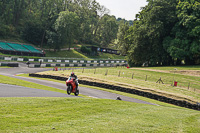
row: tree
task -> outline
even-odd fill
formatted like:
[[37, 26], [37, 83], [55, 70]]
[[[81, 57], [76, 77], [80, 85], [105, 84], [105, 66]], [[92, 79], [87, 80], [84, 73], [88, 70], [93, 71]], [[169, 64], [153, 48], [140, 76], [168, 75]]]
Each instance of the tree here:
[[58, 35], [59, 39], [59, 44], [56, 45], [60, 46], [57, 48], [61, 48], [60, 47], [66, 44], [68, 44], [69, 48], [70, 51], [70, 48], [76, 38], [77, 33], [78, 35], [79, 23], [79, 18], [76, 13], [68, 11], [62, 11], [64, 12], [60, 12], [59, 16], [56, 21], [55, 24], [55, 30]]
[[42, 37], [44, 28], [42, 25], [43, 24], [38, 21], [33, 19], [32, 21], [28, 21], [24, 24], [23, 35], [23, 39], [25, 39], [25, 40], [30, 42], [31, 43], [37, 45], [38, 47], [41, 42]]
[[170, 58], [169, 54], [164, 50], [162, 43], [165, 37], [170, 34], [170, 32], [174, 25], [177, 21], [177, 18], [175, 13], [176, 11], [176, 1], [170, 0], [167, 1], [163, 0], [150, 0], [148, 1], [148, 5], [141, 9], [143, 10], [137, 15], [136, 21], [135, 19], [133, 26], [127, 31], [127, 38], [131, 44], [128, 53], [128, 58], [131, 64], [135, 63], [136, 64], [142, 64], [146, 62], [151, 65], [154, 65], [169, 64]]
[[170, 35], [166, 37], [163, 44], [168, 53], [175, 59], [177, 59], [179, 62], [184, 59], [186, 64], [194, 64], [198, 57], [200, 57], [200, 1], [184, 0], [185, 1], [180, 1], [177, 5], [177, 13], [178, 21], [173, 28]]
[[106, 14], [106, 15], [103, 16], [100, 21], [100, 25], [97, 31], [97, 38], [96, 38], [98, 42], [99, 42], [102, 47], [107, 47], [113, 40], [114, 42], [114, 38], [115, 40], [117, 36], [118, 27], [116, 19], [114, 16], [110, 16]]
[[[23, 39], [29, 42], [39, 46], [40, 45], [42, 49], [44, 44], [51, 47], [57, 49], [61, 48], [66, 42], [70, 48], [75, 38], [77, 42], [82, 43], [86, 43], [94, 45], [99, 45], [106, 46], [116, 38], [116, 34], [118, 29], [118, 25], [116, 23], [116, 18], [112, 16], [104, 15], [109, 13], [109, 10], [103, 6], [102, 6], [95, 0], [0, 0], [0, 38], [18, 38]], [[76, 20], [72, 20], [72, 25], [70, 24], [71, 20], [74, 16]], [[70, 14], [66, 15], [66, 10]], [[69, 27], [73, 28], [73, 32], [70, 28]], [[76, 25], [76, 28], [73, 26]]]
[[117, 39], [118, 49], [119, 49], [121, 54], [123, 55], [127, 55], [130, 47], [130, 43], [129, 43], [127, 38], [125, 37], [128, 35], [126, 35], [129, 28], [129, 26], [128, 22], [123, 21], [125, 20], [120, 20], [120, 23], [117, 35]]
[[79, 37], [79, 41], [83, 43], [93, 44], [93, 32], [97, 22], [99, 18], [98, 17], [97, 12], [99, 5], [95, 0], [76, 0], [75, 3], [76, 4], [75, 7], [76, 7], [75, 11], [78, 16], [79, 16], [80, 20], [80, 24]]
[[10, 1], [5, 0], [1, 0], [0, 3], [0, 35], [1, 35], [0, 37], [5, 37], [5, 38], [10, 36], [13, 37], [19, 37], [19, 36], [16, 32], [19, 24], [22, 18], [25, 11], [24, 6], [25, 8], [25, 0], [8, 0]]

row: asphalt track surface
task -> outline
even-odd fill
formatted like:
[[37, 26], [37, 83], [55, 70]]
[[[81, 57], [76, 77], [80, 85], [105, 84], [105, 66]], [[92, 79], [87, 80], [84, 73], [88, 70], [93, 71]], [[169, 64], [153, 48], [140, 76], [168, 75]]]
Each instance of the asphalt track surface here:
[[[0, 84], [0, 97], [75, 97], [73, 94], [69, 95], [61, 93], [48, 91], [30, 88], [23, 87], [19, 86], [10, 85]], [[50, 81], [33, 78], [23, 77], [16, 76], [17, 74], [30, 73], [40, 72], [45, 71], [51, 70], [53, 69], [43, 68], [28, 68], [26, 64], [21, 63], [20, 62], [19, 67], [11, 68], [0, 68], [0, 75], [3, 75], [19, 79], [35, 83], [43, 85], [52, 87], [63, 90], [66, 90], [65, 82], [63, 80], [63, 83], [59, 83]], [[116, 99], [118, 96], [124, 101], [139, 103], [154, 105], [157, 105], [155, 104], [140, 100], [113, 93], [112, 93], [105, 91], [94, 89], [82, 87], [79, 87], [80, 94], [86, 95], [93, 98], [110, 99], [116, 100]]]
[[12, 85], [1, 84], [0, 82], [0, 97], [66, 97], [66, 94], [60, 93], [49, 91], [48, 91], [37, 89], [30, 88], [18, 86]]

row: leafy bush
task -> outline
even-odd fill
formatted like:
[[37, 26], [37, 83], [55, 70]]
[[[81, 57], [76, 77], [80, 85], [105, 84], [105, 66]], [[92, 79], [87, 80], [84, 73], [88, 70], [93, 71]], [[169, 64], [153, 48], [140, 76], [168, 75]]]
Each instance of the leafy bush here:
[[91, 49], [86, 47], [87, 46], [81, 46], [81, 49], [80, 49], [82, 53], [84, 53], [88, 54], [88, 55], [92, 53], [92, 50]]

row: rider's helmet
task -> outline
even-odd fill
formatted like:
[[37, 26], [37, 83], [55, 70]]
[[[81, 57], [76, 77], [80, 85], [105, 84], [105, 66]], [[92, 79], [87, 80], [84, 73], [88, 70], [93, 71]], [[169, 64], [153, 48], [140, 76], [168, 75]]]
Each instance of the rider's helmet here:
[[73, 72], [72, 71], [71, 76], [74, 76], [76, 74]]

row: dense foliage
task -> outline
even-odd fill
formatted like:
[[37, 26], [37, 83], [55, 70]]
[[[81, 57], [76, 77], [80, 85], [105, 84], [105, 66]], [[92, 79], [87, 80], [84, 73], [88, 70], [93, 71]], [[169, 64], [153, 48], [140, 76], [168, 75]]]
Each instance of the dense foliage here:
[[57, 49], [61, 48], [63, 45], [71, 47], [71, 44], [75, 42], [83, 43], [100, 45], [103, 47], [107, 47], [116, 38], [118, 29], [118, 20], [113, 16], [108, 15], [109, 10], [102, 6], [95, 0], [31, 0], [0, 0], [0, 39], [9, 38], [21, 38], [27, 41], [36, 45], [46, 45], [49, 47]]
[[122, 52], [128, 54], [129, 65], [140, 65], [144, 63], [151, 65], [166, 65], [179, 64], [183, 61], [187, 64], [192, 64], [199, 63], [200, 55], [200, 0], [148, 0], [148, 5], [143, 8], [141, 12], [137, 15], [133, 25], [127, 30], [126, 25], [123, 25], [118, 34], [118, 38], [120, 46]]
[[117, 43], [117, 46], [123, 55], [127, 55], [128, 59], [130, 65], [141, 65], [145, 63], [149, 65], [180, 65], [183, 61], [187, 64], [200, 64], [200, 0], [147, 0], [149, 4], [142, 8], [140, 12], [136, 16], [135, 21], [129, 21], [109, 15], [109, 10], [102, 6], [95, 0], [14, 0], [0, 0], [0, 39], [5, 38], [21, 38], [29, 42], [42, 47], [45, 45], [50, 48], [59, 49], [63, 46], [67, 46], [70, 48], [73, 43], [81, 43], [95, 45], [102, 47], [108, 47], [110, 43], [114, 44]]
[[80, 50], [82, 53], [85, 53], [89, 55], [93, 52], [92, 51], [91, 49], [86, 47], [87, 46], [82, 46]]

